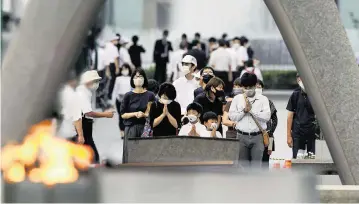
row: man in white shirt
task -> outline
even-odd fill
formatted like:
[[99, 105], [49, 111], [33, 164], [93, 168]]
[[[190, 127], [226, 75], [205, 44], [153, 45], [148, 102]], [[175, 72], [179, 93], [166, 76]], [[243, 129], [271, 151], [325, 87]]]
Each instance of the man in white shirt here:
[[[184, 43], [180, 43], [179, 49], [170, 54], [170, 60], [170, 65], [169, 63], [170, 69], [167, 69], [171, 72], [170, 73], [168, 78], [172, 78], [172, 82], [173, 81], [183, 76], [182, 72], [180, 71], [181, 63], [183, 56], [187, 51], [187, 43], [183, 42]], [[172, 74], [172, 77], [171, 76]]]
[[111, 98], [116, 76], [119, 72], [119, 58], [120, 56], [119, 51], [117, 47], [117, 44], [119, 44], [119, 38], [117, 35], [113, 35], [105, 45], [104, 53], [105, 57], [106, 72], [106, 76], [110, 79], [108, 91], [108, 98]]
[[75, 74], [72, 72], [68, 81], [64, 86], [60, 92], [60, 99], [61, 113], [62, 119], [58, 130], [57, 135], [68, 140], [82, 144], [84, 143], [84, 139], [82, 125], [82, 118], [81, 109], [78, 102], [77, 95], [75, 90], [77, 83]]
[[244, 73], [248, 73], [255, 74], [257, 78], [258, 79], [262, 81], [263, 81], [263, 77], [260, 69], [256, 67], [255, 68], [254, 62], [255, 61], [251, 59], [247, 61], [246, 61], [245, 65], [245, 69], [241, 71], [240, 77], [242, 77]]
[[240, 66], [244, 66], [244, 63], [249, 60], [249, 58], [248, 54], [247, 49], [249, 45], [248, 40], [246, 37], [243, 36], [239, 39], [240, 43], [240, 47], [238, 48], [237, 55], [237, 61], [238, 59], [237, 64]]
[[197, 103], [192, 103], [187, 106], [187, 112], [185, 117], [188, 119], [188, 123], [182, 126], [180, 130], [178, 135], [181, 136], [195, 136], [199, 137], [201, 132], [206, 131], [206, 130], [205, 126], [201, 124], [199, 119], [203, 111], [203, 109], [201, 105]]
[[231, 83], [233, 79], [233, 75], [232, 71], [233, 67], [233, 62], [231, 54], [228, 51], [225, 47], [226, 42], [223, 40], [219, 40], [219, 48], [212, 52], [209, 60], [209, 64], [215, 71], [215, 75], [223, 80], [225, 84], [225, 91], [228, 95], [230, 92], [230, 87], [232, 87]]
[[216, 113], [209, 111], [211, 112], [208, 112], [204, 113], [203, 118], [204, 125], [206, 128], [206, 129], [200, 132], [200, 136], [203, 137], [209, 137], [222, 138], [222, 134], [218, 131], [217, 132], [218, 127], [217, 122], [218, 124], [218, 117]]
[[185, 115], [186, 111], [186, 107], [191, 103], [193, 102], [194, 98], [194, 97], [193, 93], [195, 89], [199, 87], [199, 85], [194, 76], [192, 75], [196, 69], [197, 63], [196, 59], [192, 56], [191, 55], [187, 55], [183, 57], [182, 62], [181, 70], [184, 75], [184, 76], [179, 78], [173, 82], [174, 87], [176, 88], [177, 94], [176, 101], [180, 104], [181, 108], [181, 115]]
[[246, 73], [241, 77], [241, 82], [244, 88], [244, 94], [239, 94], [233, 98], [232, 103], [229, 110], [229, 116], [230, 120], [236, 122], [235, 127], [237, 131], [237, 137], [239, 138], [240, 146], [239, 158], [240, 162], [248, 166], [251, 158], [252, 163], [259, 167], [261, 164], [264, 150], [263, 137], [259, 127], [256, 124], [253, 118], [254, 117], [258, 120], [259, 124], [264, 130], [267, 129], [267, 123], [270, 119], [271, 114], [269, 102], [268, 98], [260, 94], [256, 94], [255, 90], [257, 81], [257, 78], [254, 74]]
[[93, 149], [94, 153], [94, 162], [99, 164], [99, 155], [95, 144], [92, 136], [93, 124], [93, 118], [112, 118], [114, 114], [114, 111], [97, 112], [92, 109], [92, 98], [93, 94], [97, 89], [99, 85], [99, 81], [101, 78], [95, 70], [90, 70], [82, 74], [80, 81], [80, 86], [78, 86], [76, 90], [81, 111], [82, 115], [82, 123], [84, 139], [85, 139], [84, 144], [89, 146]]

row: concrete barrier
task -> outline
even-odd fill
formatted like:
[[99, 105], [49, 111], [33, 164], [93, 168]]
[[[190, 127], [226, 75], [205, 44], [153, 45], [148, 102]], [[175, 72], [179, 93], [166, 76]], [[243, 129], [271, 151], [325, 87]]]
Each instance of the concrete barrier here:
[[310, 170], [320, 175], [325, 175], [338, 174], [336, 166], [333, 162], [332, 160], [328, 160], [314, 159], [315, 160], [307, 159], [293, 159], [292, 162], [292, 168], [296, 169], [305, 170]]
[[128, 140], [128, 157], [126, 161], [129, 163], [146, 162], [191, 162], [214, 161], [234, 161], [238, 160], [239, 148], [238, 140], [234, 139], [210, 138], [191, 137], [175, 136], [168, 136], [170, 137], [150, 138], [133, 138]]
[[320, 197], [320, 202], [325, 203], [359, 203], [359, 186], [355, 185], [319, 185], [318, 184], [317, 189], [319, 191]]

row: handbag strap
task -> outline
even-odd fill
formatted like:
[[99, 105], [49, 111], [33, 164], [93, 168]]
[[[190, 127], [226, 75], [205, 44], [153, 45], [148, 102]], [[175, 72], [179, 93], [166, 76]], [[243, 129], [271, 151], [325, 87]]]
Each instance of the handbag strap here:
[[[255, 116], [251, 113], [249, 112], [250, 115], [253, 119], [260, 131], [263, 132], [265, 131], [259, 123], [259, 122]], [[248, 101], [248, 99], [246, 95], [244, 94], [243, 94], [245, 102], [247, 103]]]

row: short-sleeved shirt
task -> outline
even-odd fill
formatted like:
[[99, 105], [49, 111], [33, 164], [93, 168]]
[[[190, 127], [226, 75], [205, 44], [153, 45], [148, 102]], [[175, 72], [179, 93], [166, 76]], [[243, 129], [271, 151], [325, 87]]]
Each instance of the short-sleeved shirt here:
[[315, 114], [307, 94], [299, 88], [292, 93], [292, 94], [288, 102], [288, 104], [286, 109], [289, 111], [294, 112], [294, 116], [292, 130], [295, 133], [305, 133], [305, 132], [313, 130], [315, 127]]
[[77, 87], [76, 92], [78, 97], [79, 103], [81, 110], [83, 116], [87, 118], [92, 119], [91, 117], [85, 116], [84, 116], [85, 114], [93, 111], [92, 106], [92, 92], [86, 87], [83, 85], [81, 85]]
[[[142, 111], [144, 113], [146, 112], [148, 103], [151, 102], [155, 101], [155, 96], [153, 92], [147, 91], [146, 91], [142, 93], [134, 93], [133, 91], [129, 91], [131, 92], [126, 93], [124, 97], [123, 101], [121, 104], [120, 112], [121, 114], [122, 115], [126, 113], [130, 113]], [[131, 126], [137, 124], [145, 124], [146, 120], [145, 118], [141, 118], [131, 117], [133, 118], [125, 119], [123, 120], [125, 126]]]
[[[160, 116], [163, 112], [164, 105], [158, 101], [152, 103], [151, 107], [150, 116], [150, 122], [153, 132], [153, 136], [173, 136], [177, 134], [177, 128], [173, 127], [169, 120], [167, 116], [162, 120], [160, 124], [153, 128], [153, 123], [156, 118]], [[174, 101], [167, 105], [168, 111], [176, 120], [178, 125], [180, 124], [181, 120], [181, 108], [178, 102]]]
[[209, 112], [211, 111], [215, 113], [219, 116], [223, 115], [223, 103], [217, 99], [213, 102], [210, 101], [207, 96], [205, 92], [204, 92], [200, 94], [194, 99], [194, 102], [196, 102], [203, 106], [203, 113], [200, 118], [203, 124], [202, 116], [207, 112]]
[[180, 130], [178, 135], [181, 136], [188, 136], [188, 135], [192, 129], [192, 126], [195, 125], [196, 131], [199, 135], [201, 131], [205, 131], [206, 129], [206, 127], [199, 122], [198, 122], [194, 124], [188, 123], [186, 125], [182, 126]]
[[204, 92], [204, 89], [201, 87], [200, 87], [194, 90], [194, 97], [196, 97], [200, 94]]
[[184, 115], [186, 113], [186, 109], [189, 104], [193, 102], [194, 97], [193, 93], [194, 91], [198, 86], [198, 84], [194, 78], [192, 80], [188, 80], [185, 76], [179, 78], [173, 82], [173, 85], [176, 89], [177, 94], [176, 101], [180, 104], [181, 108], [182, 115]]

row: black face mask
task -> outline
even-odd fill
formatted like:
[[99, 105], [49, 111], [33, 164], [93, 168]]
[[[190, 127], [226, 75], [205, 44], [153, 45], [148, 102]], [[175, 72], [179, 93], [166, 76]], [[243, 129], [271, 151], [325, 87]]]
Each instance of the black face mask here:
[[203, 79], [203, 81], [206, 85], [210, 80], [211, 78], [212, 80], [213, 76], [208, 74], [207, 75], [203, 75], [202, 77]]

